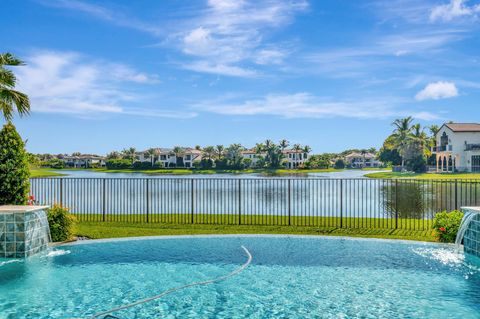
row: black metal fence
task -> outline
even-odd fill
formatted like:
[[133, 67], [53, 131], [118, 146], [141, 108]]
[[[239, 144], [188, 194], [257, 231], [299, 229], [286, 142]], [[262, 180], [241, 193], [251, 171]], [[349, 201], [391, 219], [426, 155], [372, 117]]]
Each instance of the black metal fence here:
[[436, 212], [457, 209], [463, 206], [475, 206], [480, 204], [480, 180], [421, 180], [359, 179], [324, 179], [310, 178], [304, 179], [268, 178], [229, 179], [217, 178], [36, 178], [31, 180], [31, 193], [39, 204], [52, 205], [56, 203], [64, 205], [82, 221], [110, 221], [152, 223], [271, 225], [285, 225], [352, 228], [376, 228], [425, 230], [431, 228], [433, 218]]

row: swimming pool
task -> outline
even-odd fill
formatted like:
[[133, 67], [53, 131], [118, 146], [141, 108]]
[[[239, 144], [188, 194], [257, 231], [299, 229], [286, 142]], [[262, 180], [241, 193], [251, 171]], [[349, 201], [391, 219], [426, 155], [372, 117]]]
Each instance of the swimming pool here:
[[101, 241], [57, 247], [47, 255], [34, 257], [26, 261], [6, 262], [0, 259], [0, 318], [87, 318], [97, 313], [155, 295], [168, 289], [225, 275], [245, 264], [248, 256], [241, 246], [245, 246], [253, 257], [252, 263], [241, 272], [221, 282], [179, 290], [156, 300], [114, 313], [117, 318], [432, 318], [480, 318], [480, 273], [477, 259], [466, 260], [450, 246], [412, 242], [297, 236], [201, 236], [199, 237], [152, 238], [137, 240]]

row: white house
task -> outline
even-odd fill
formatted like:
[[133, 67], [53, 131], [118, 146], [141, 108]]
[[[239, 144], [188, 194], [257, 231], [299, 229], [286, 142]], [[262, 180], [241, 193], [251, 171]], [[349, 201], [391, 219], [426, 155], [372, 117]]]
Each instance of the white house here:
[[[193, 162], [201, 160], [201, 151], [191, 148], [183, 148], [181, 153], [177, 154], [179, 158], [174, 154], [173, 149], [161, 148], [155, 148], [156, 152], [153, 158], [153, 163], [159, 165], [161, 167], [184, 167], [189, 168], [193, 167]], [[151, 162], [152, 158], [147, 154], [147, 151], [137, 152], [137, 160], [143, 162]]]
[[480, 123], [444, 123], [436, 135], [436, 146], [433, 151], [436, 155], [436, 165], [437, 172], [452, 172], [456, 171], [473, 172], [480, 172]]
[[290, 169], [294, 169], [300, 167], [302, 167], [304, 164], [308, 159], [308, 153], [305, 152], [301, 150], [295, 150], [289, 149], [283, 151], [286, 160], [287, 160], [286, 164], [286, 168]]
[[347, 166], [354, 168], [377, 168], [381, 166], [382, 164], [381, 162], [377, 160], [375, 154], [371, 153], [367, 153], [363, 154], [358, 152], [353, 152], [345, 156], [345, 161]]
[[61, 158], [61, 159], [65, 164], [66, 167], [73, 168], [89, 168], [95, 166], [104, 167], [105, 165], [105, 158], [97, 155], [86, 155], [70, 156], [66, 155]]

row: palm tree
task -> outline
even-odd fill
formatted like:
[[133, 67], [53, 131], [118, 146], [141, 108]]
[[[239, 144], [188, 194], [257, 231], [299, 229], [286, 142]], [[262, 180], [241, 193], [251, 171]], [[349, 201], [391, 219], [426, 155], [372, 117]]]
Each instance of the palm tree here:
[[108, 153], [106, 157], [108, 158], [106, 159], [117, 159], [121, 158], [121, 154], [120, 153], [116, 151], [114, 151], [110, 152], [109, 155]]
[[411, 129], [411, 124], [413, 120], [411, 116], [401, 119], [396, 119], [392, 124], [395, 128], [393, 134], [396, 148], [397, 148], [400, 155], [402, 159], [402, 167], [405, 163], [405, 157], [407, 150], [411, 133], [412, 127]]
[[196, 145], [195, 148], [195, 150], [200, 151], [202, 151], [202, 147], [200, 145]]
[[254, 151], [258, 154], [263, 153], [265, 149], [265, 145], [262, 143], [256, 143], [255, 148], [254, 146]]
[[212, 160], [212, 158], [215, 154], [215, 147], [213, 146], [206, 146], [208, 147], [204, 147], [202, 151], [203, 152], [203, 156], [205, 156], [208, 160]]
[[219, 159], [220, 161], [223, 156], [225, 151], [225, 147], [222, 145], [218, 145], [216, 147], [217, 157], [218, 161]]
[[158, 149], [152, 148], [148, 149], [145, 153], [149, 158], [150, 156], [151, 166], [152, 168], [154, 165], [154, 157], [159, 154], [159, 153]]
[[176, 160], [176, 166], [179, 166], [179, 164], [182, 164], [181, 166], [183, 166], [183, 159], [181, 156], [185, 151], [184, 148], [183, 148], [179, 146], [175, 146], [172, 151], [172, 152], [175, 156]]
[[23, 61], [17, 58], [13, 55], [9, 53], [2, 53], [0, 56], [0, 109], [6, 121], [11, 121], [13, 117], [15, 107], [20, 116], [28, 115], [30, 111], [30, 103], [27, 95], [18, 91], [14, 90], [17, 81], [16, 77], [12, 71], [4, 67], [7, 66], [19, 66], [24, 65]]
[[282, 139], [279, 143], [279, 145], [282, 151], [284, 151], [289, 145], [289, 143], [286, 139]]
[[418, 149], [422, 151], [422, 155], [426, 155], [428, 156], [430, 152], [429, 145], [429, 139], [420, 124], [416, 124], [412, 126], [411, 142], [417, 145]]
[[133, 147], [129, 147], [131, 148], [125, 149], [122, 152], [124, 158], [127, 159], [131, 160], [132, 164], [135, 162], [136, 156], [136, 149]]

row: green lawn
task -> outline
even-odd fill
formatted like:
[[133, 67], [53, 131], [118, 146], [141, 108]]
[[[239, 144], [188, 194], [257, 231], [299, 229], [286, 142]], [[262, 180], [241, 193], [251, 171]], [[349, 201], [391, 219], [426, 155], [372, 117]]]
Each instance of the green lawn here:
[[396, 179], [394, 178], [403, 179], [411, 179], [434, 180], [438, 180], [461, 179], [480, 179], [480, 173], [422, 173], [418, 174], [414, 173], [387, 172], [386, 172], [379, 172], [375, 173], [372, 173], [364, 175], [369, 178], [386, 179]]
[[50, 177], [66, 176], [66, 174], [63, 174], [55, 172], [50, 169], [44, 168], [37, 168], [33, 169], [30, 169], [31, 178]]
[[180, 235], [211, 234], [287, 234], [310, 235], [344, 236], [374, 238], [400, 239], [407, 240], [429, 241], [430, 242], [437, 241], [431, 230], [382, 229], [356, 228], [320, 227], [282, 226], [235, 225], [175, 224], [155, 224], [116, 222], [80, 222], [77, 226], [76, 235], [83, 236], [93, 239], [128, 237], [151, 236]]

